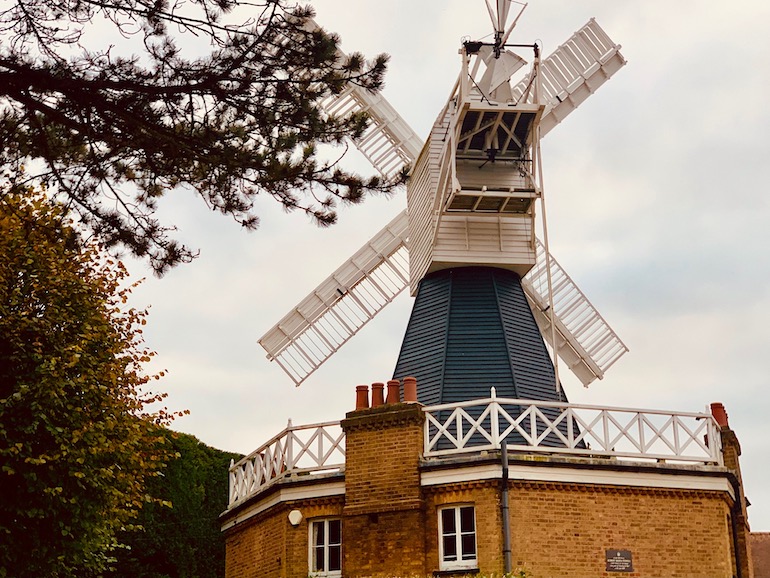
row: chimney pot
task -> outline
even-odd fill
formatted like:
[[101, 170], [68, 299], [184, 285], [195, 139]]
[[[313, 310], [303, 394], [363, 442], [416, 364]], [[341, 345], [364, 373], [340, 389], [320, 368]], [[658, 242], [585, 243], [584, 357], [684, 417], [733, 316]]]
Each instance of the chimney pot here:
[[384, 404], [384, 383], [378, 382], [372, 384], [371, 408], [378, 407]]
[[719, 426], [724, 427], [728, 427], [728, 416], [724, 406], [721, 402], [715, 402], [710, 404], [712, 415], [717, 422]]
[[400, 380], [389, 380], [387, 383], [387, 397], [386, 404], [395, 404], [400, 402]]
[[368, 409], [369, 405], [369, 399], [368, 395], [369, 385], [357, 385], [356, 388], [356, 410]]
[[404, 401], [408, 403], [409, 402], [417, 402], [417, 382], [416, 377], [404, 377]]

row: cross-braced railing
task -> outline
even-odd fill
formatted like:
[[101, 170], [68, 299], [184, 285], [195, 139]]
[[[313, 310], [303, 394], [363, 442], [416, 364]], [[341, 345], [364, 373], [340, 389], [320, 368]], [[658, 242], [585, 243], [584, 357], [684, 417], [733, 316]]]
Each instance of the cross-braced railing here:
[[545, 452], [644, 460], [660, 460], [722, 465], [721, 440], [717, 423], [710, 414], [631, 409], [514, 399], [497, 398], [493, 387], [489, 399], [426, 407], [424, 457], [435, 457], [500, 448], [505, 442], [509, 451]]
[[320, 473], [343, 469], [345, 462], [345, 437], [338, 421], [293, 427], [290, 423], [284, 430], [250, 454], [236, 463], [231, 463], [229, 471], [229, 499], [228, 508], [233, 507], [247, 498], [261, 491], [276, 481], [289, 475], [304, 473]]

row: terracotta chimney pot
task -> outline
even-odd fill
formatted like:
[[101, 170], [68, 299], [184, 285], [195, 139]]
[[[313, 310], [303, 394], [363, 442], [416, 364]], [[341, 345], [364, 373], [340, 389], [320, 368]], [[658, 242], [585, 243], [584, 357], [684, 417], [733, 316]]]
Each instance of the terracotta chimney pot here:
[[728, 427], [728, 416], [724, 406], [721, 402], [715, 402], [710, 405], [712, 414], [719, 426], [724, 427]]
[[386, 404], [395, 404], [400, 402], [400, 381], [396, 380], [389, 380], [387, 383], [387, 397]]
[[417, 402], [417, 382], [416, 377], [404, 377], [404, 401], [408, 403], [409, 402]]
[[372, 388], [371, 407], [378, 407], [384, 404], [384, 383], [378, 382], [372, 384]]
[[360, 410], [369, 408], [369, 399], [368, 395], [369, 385], [357, 385], [356, 388], [356, 410]]

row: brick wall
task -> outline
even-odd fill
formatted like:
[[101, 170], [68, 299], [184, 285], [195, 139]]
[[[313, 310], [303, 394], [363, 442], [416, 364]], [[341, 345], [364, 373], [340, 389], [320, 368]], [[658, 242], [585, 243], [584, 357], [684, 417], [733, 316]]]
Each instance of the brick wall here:
[[[594, 486], [590, 485], [512, 482], [508, 483], [513, 567], [525, 569], [538, 578], [614, 576], [729, 578], [733, 577], [727, 516], [730, 507], [722, 493]], [[492, 480], [432, 487], [426, 501], [426, 546], [427, 568], [429, 572], [439, 569], [437, 511], [441, 505], [471, 503], [476, 506], [477, 546], [480, 572], [488, 574], [502, 574], [503, 568], [499, 481]], [[607, 549], [631, 550], [635, 573], [605, 573], [605, 553]]]
[[[514, 482], [510, 494], [510, 517], [514, 566], [528, 568], [539, 578], [562, 576], [620, 576], [710, 578], [733, 577], [730, 547], [730, 535], [727, 518], [730, 509], [723, 493], [566, 484], [525, 483]], [[632, 553], [634, 573], [605, 573], [605, 553], [607, 549], [628, 550]]]
[[412, 576], [425, 574], [424, 558], [425, 530], [424, 506], [421, 494], [419, 460], [423, 445], [423, 414], [419, 405], [399, 403], [349, 413], [342, 423], [346, 436], [346, 491], [343, 524], [343, 573], [345, 577], [368, 576]]
[[752, 565], [754, 574], [754, 578], [770, 578], [770, 532], [752, 532], [750, 536], [751, 543]]
[[726, 417], [721, 429], [724, 463], [725, 467], [731, 470], [738, 482], [738, 500], [731, 514], [734, 519], [736, 540], [735, 547], [738, 554], [737, 560], [740, 567], [739, 575], [745, 578], [754, 578], [754, 572], [751, 562], [752, 556], [751, 550], [750, 531], [746, 506], [746, 501], [743, 488], [739, 459], [741, 452], [740, 444], [735, 432], [727, 425]]
[[283, 546], [285, 542], [285, 526], [288, 510], [281, 505], [262, 514], [258, 515], [246, 522], [227, 531], [225, 537], [226, 558], [225, 563], [225, 575], [229, 578], [277, 578], [281, 577]]
[[[511, 481], [509, 485], [513, 564], [539, 578], [616, 576], [621, 577], [644, 577], [731, 578], [734, 574], [731, 561], [731, 536], [727, 521], [731, 506], [725, 493], [716, 492]], [[478, 566], [484, 574], [503, 574], [502, 537], [499, 480], [485, 480], [425, 488], [421, 507], [350, 514], [341, 496], [282, 503], [226, 532], [226, 577], [231, 578], [305, 578], [308, 573], [308, 524], [312, 519], [343, 516], [343, 576], [426, 576], [439, 569], [437, 509], [450, 504], [474, 504], [476, 513]], [[635, 573], [605, 573], [604, 557], [606, 549], [626, 549], [632, 551]], [[302, 511], [303, 521], [295, 528], [288, 521], [288, 514], [293, 508]], [[382, 503], [384, 497], [373, 493], [372, 502]], [[360, 499], [356, 505], [361, 512], [365, 504]]]
[[[309, 522], [318, 518], [341, 517], [344, 498], [340, 497], [322, 498], [282, 503], [228, 530], [225, 535], [226, 541], [226, 561], [225, 576], [231, 578], [306, 578], [309, 572], [308, 551]], [[296, 508], [304, 517], [298, 526], [292, 526], [288, 520], [288, 513]], [[343, 549], [345, 539], [343, 533]]]
[[423, 413], [420, 405], [399, 403], [348, 413], [342, 424], [346, 437], [346, 460], [345, 477], [346, 493], [345, 512], [350, 515], [418, 507], [421, 505], [419, 461], [423, 446]]
[[424, 560], [424, 531], [425, 523], [424, 514], [419, 508], [378, 514], [370, 514], [345, 517], [343, 535], [344, 577], [421, 577], [426, 575]]

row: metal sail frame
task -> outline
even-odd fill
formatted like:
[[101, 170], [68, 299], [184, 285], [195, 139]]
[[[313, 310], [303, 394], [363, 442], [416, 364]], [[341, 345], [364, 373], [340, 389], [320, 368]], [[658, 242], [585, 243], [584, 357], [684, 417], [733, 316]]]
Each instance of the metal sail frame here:
[[[404, 210], [258, 340], [269, 360], [276, 361], [298, 386], [409, 285], [408, 258], [408, 215]], [[628, 349], [554, 259], [549, 257], [552, 269], [554, 307], [552, 324], [547, 294], [540, 289], [545, 275], [545, 252], [538, 240], [538, 263], [523, 279], [523, 286], [543, 336], [585, 386], [605, 373]], [[593, 19], [540, 63], [542, 95], [545, 106], [540, 122], [540, 137], [544, 136], [626, 63], [617, 46]], [[339, 115], [354, 111], [367, 111], [372, 119], [370, 128], [355, 145], [383, 176], [391, 177], [421, 154], [422, 141], [383, 96], [371, 94], [353, 85], [344, 92], [325, 103], [326, 112]], [[529, 98], [525, 79], [513, 88], [514, 96], [525, 101]]]

